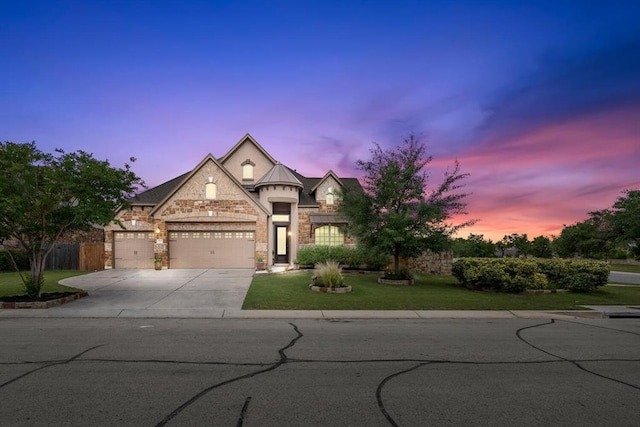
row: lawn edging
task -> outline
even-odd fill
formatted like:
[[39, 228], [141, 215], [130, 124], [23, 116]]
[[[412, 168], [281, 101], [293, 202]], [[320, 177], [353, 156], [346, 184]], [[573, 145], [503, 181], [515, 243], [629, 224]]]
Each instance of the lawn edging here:
[[0, 309], [46, 309], [73, 301], [88, 296], [88, 292], [82, 291], [65, 296], [47, 301], [24, 301], [18, 302], [4, 301], [0, 301]]

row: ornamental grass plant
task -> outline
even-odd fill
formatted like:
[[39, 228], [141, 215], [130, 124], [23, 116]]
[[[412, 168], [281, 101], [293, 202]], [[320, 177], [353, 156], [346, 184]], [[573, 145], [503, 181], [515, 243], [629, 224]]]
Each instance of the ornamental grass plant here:
[[344, 278], [342, 274], [342, 270], [338, 262], [332, 261], [327, 261], [327, 262], [316, 264], [314, 274], [312, 278], [314, 286], [320, 286], [334, 288], [343, 286]]

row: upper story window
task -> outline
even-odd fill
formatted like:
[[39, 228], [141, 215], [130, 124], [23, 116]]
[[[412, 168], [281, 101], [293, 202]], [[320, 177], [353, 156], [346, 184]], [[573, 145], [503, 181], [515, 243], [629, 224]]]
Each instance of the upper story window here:
[[215, 200], [217, 197], [217, 185], [213, 182], [207, 182], [205, 185], [205, 198], [208, 200]]
[[329, 187], [328, 190], [326, 197], [326, 204], [329, 205], [333, 205], [335, 201], [335, 197], [333, 193], [333, 187]]
[[251, 181], [254, 180], [254, 171], [255, 163], [254, 163], [249, 159], [247, 159], [241, 164], [242, 168], [242, 179], [247, 181]]

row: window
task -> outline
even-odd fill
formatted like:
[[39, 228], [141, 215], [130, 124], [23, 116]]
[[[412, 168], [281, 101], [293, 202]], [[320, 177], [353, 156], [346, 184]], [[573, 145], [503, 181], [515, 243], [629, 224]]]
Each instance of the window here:
[[181, 234], [181, 238], [184, 239], [188, 239], [189, 237], [189, 233], [187, 232], [182, 232]]
[[177, 239], [178, 237], [178, 233], [176, 232], [171, 232], [169, 235], [170, 239]]
[[243, 167], [243, 180], [253, 180], [253, 166], [249, 164], [245, 164]]
[[211, 233], [207, 232], [204, 232], [203, 234], [203, 238], [206, 239], [210, 239], [211, 237]]
[[315, 244], [319, 246], [342, 246], [344, 243], [344, 233], [339, 227], [327, 225], [317, 228], [315, 231]]
[[192, 232], [192, 237], [195, 239], [199, 239], [200, 237], [200, 233], [196, 232], [194, 232], [193, 234]]
[[247, 159], [241, 164], [242, 168], [242, 179], [245, 180], [250, 181], [254, 180], [254, 169], [255, 163], [253, 163], [250, 159]]
[[334, 204], [334, 200], [333, 187], [329, 187], [328, 190], [326, 197], [326, 204], [328, 205], [332, 205]]
[[217, 186], [215, 183], [211, 182], [207, 182], [205, 185], [205, 198], [208, 200], [215, 200], [217, 197]]

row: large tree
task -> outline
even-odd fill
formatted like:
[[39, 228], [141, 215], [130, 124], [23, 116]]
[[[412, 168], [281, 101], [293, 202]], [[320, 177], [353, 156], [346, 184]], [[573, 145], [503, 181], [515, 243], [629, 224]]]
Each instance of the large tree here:
[[640, 190], [625, 190], [624, 196], [620, 196], [614, 204], [611, 213], [611, 230], [618, 238], [618, 240], [631, 250], [636, 257], [640, 258]]
[[560, 234], [553, 242], [553, 247], [560, 257], [569, 257], [580, 256], [588, 258], [603, 259], [608, 258], [611, 251], [615, 248], [618, 237], [611, 226], [611, 220], [612, 216], [610, 210], [589, 212], [589, 218], [583, 221], [563, 228]]
[[58, 239], [68, 230], [86, 230], [92, 227], [105, 225], [114, 219], [116, 208], [127, 206], [127, 201], [139, 187], [145, 185], [126, 163], [123, 168], [113, 168], [108, 161], [95, 160], [92, 155], [83, 151], [68, 153], [57, 149], [53, 155], [37, 149], [35, 142], [22, 144], [0, 141], [0, 240], [12, 238], [18, 241], [27, 252], [30, 262], [30, 274], [26, 276], [19, 272], [28, 296], [35, 299], [39, 297], [43, 281], [43, 271], [46, 259]]
[[459, 165], [457, 160], [452, 170], [446, 172], [443, 181], [431, 191], [427, 187], [429, 177], [425, 167], [432, 161], [432, 157], [426, 155], [426, 146], [412, 135], [394, 149], [385, 151], [378, 144], [374, 144], [369, 161], [357, 160], [356, 167], [363, 172], [362, 185], [364, 191], [345, 188], [342, 195], [343, 200], [339, 207], [340, 211], [349, 221], [350, 232], [358, 238], [359, 243], [372, 247], [393, 255], [395, 275], [400, 274], [399, 257], [414, 257], [422, 253], [425, 249], [440, 250], [447, 246], [450, 235], [461, 227], [472, 223], [468, 221], [457, 225], [450, 223], [453, 215], [465, 213], [466, 204], [462, 201], [468, 194], [456, 191], [462, 187], [460, 181], [469, 175], [459, 173]]

